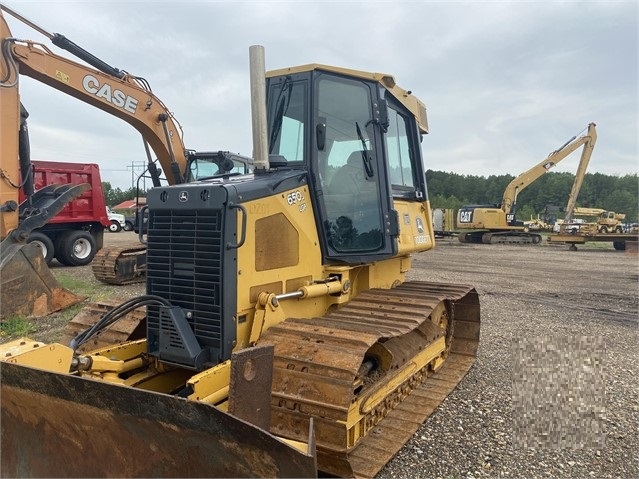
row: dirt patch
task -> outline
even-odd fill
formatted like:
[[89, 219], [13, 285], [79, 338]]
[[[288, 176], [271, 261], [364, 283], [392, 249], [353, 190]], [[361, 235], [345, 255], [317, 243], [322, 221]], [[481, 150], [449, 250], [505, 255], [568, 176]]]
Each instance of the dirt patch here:
[[[453, 239], [440, 240], [434, 250], [415, 256], [408, 279], [473, 285], [481, 296], [482, 324], [478, 359], [464, 380], [378, 476], [386, 478], [406, 477], [639, 477], [639, 437], [636, 426], [639, 415], [639, 387], [636, 380], [639, 345], [638, 321], [639, 299], [638, 289], [639, 261], [637, 254], [615, 251], [611, 244], [588, 244], [573, 252], [563, 245], [464, 245]], [[549, 390], [545, 371], [552, 371], [554, 378], [574, 384], [571, 368], [582, 368], [581, 358], [592, 358], [596, 366], [586, 378], [594, 378], [592, 388], [586, 382], [571, 390], [581, 415], [594, 414], [586, 424], [598, 424], [597, 436], [586, 442], [593, 447], [547, 447], [552, 438], [522, 437], [517, 425], [523, 423], [512, 398], [517, 398], [521, 407], [550, 408], [534, 401], [547, 398]], [[65, 281], [76, 281], [92, 300], [122, 300], [145, 293], [145, 285], [109, 286], [96, 281], [89, 267], [68, 268], [54, 263], [51, 269], [55, 275]], [[30, 336], [41, 341], [56, 340], [69, 320], [78, 308], [34, 320], [36, 331]], [[577, 354], [562, 361], [569, 367], [558, 370], [550, 355], [534, 357], [530, 364], [521, 364], [521, 351], [551, 351], [564, 357], [574, 352], [574, 345], [593, 345], [592, 354]], [[562, 418], [542, 416], [555, 428], [570, 424], [567, 430], [585, 440], [594, 432]], [[135, 241], [137, 236], [131, 232], [105, 233], [105, 243], [112, 246]], [[524, 366], [538, 367], [541, 372], [523, 381], [512, 376]], [[569, 396], [564, 404], [573, 404]]]
[[[638, 278], [639, 258], [636, 253], [617, 251], [608, 243], [589, 243], [572, 252], [564, 245], [515, 246], [511, 245], [464, 245], [449, 239], [439, 241], [435, 250], [415, 256], [410, 279], [473, 284], [480, 296], [482, 322], [479, 352], [475, 365], [458, 387], [378, 476], [383, 478], [404, 477], [565, 477], [639, 477], [639, 435], [636, 426], [639, 415], [639, 388], [636, 381], [639, 344], [638, 314], [639, 310]], [[527, 356], [521, 352], [537, 351]]]
[[[67, 323], [79, 312], [82, 307], [91, 302], [114, 302], [119, 303], [130, 298], [143, 295], [146, 287], [144, 282], [124, 286], [108, 285], [100, 282], [94, 277], [91, 266], [73, 267], [63, 266], [54, 259], [49, 268], [61, 284], [80, 296], [87, 298], [82, 302], [64, 311], [55, 313], [45, 317], [30, 320], [33, 330], [29, 335], [31, 339], [47, 342], [59, 341], [62, 336], [62, 332]], [[136, 233], [122, 231], [117, 233], [105, 232], [104, 238], [105, 246], [109, 247], [121, 246], [139, 241]], [[2, 342], [14, 338], [3, 337]]]

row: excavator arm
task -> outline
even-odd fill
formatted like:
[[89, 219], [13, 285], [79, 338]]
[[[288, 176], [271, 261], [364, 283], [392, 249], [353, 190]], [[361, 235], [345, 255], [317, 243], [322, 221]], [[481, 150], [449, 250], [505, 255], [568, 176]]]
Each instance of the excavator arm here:
[[[514, 212], [516, 205], [517, 196], [521, 191], [542, 176], [569, 155], [583, 145], [584, 146], [577, 174], [579, 177], [579, 172], [583, 170], [581, 177], [582, 180], [597, 137], [594, 123], [590, 123], [585, 134], [579, 137], [575, 136], [568, 141], [558, 149], [554, 151], [545, 159], [510, 182], [504, 192], [501, 207], [504, 212], [508, 214]], [[578, 185], [581, 186], [581, 180]]]
[[[25, 75], [124, 120], [140, 132], [144, 140], [153, 149], [170, 185], [183, 182], [187, 165], [187, 152], [182, 141], [181, 128], [163, 102], [153, 94], [148, 84], [144, 79], [109, 66], [61, 35], [48, 33], [4, 5], [0, 8], [51, 39], [54, 43], [95, 66], [94, 68], [55, 54], [41, 43], [13, 38], [5, 19], [0, 15], [0, 31], [2, 42], [2, 71], [3, 87], [14, 89], [17, 100], [18, 76]], [[3, 143], [5, 136], [10, 137], [2, 131]], [[4, 128], [4, 121], [0, 126]], [[3, 103], [3, 116], [5, 108]]]
[[[155, 96], [145, 80], [109, 65], [83, 49], [62, 35], [49, 33], [0, 3], [0, 135], [2, 139], [0, 146], [0, 237], [3, 241], [0, 263], [3, 273], [9, 270], [11, 263], [18, 262], [14, 269], [18, 272], [35, 270], [33, 274], [16, 276], [16, 283], [32, 283], [28, 278], [53, 277], [39, 265], [37, 248], [29, 247], [27, 256], [24, 244], [32, 230], [42, 226], [72, 199], [84, 191], [76, 185], [65, 185], [42, 192], [33, 192], [26, 120], [28, 114], [21, 104], [19, 89], [20, 76], [27, 76], [125, 121], [141, 133], [154, 186], [160, 186], [159, 174], [150, 150], [154, 152], [169, 184], [177, 184], [189, 179], [187, 175], [189, 154], [183, 144], [180, 126], [160, 99]], [[9, 14], [50, 39], [53, 44], [68, 51], [91, 66], [54, 54], [47, 46], [33, 41], [14, 38], [2, 11]], [[11, 307], [3, 294], [3, 309], [6, 314], [20, 312], [41, 315], [59, 309], [56, 300], [45, 310], [21, 306]], [[113, 275], [121, 252], [102, 251], [100, 267], [109, 273], [104, 276], [109, 280]], [[36, 297], [47, 296], [52, 303], [50, 291], [59, 289], [52, 280], [44, 284], [38, 280], [39, 287], [33, 286], [28, 291], [38, 291]], [[143, 245], [135, 245], [137, 253], [128, 255], [129, 262], [139, 263], [143, 257]], [[27, 198], [27, 205], [18, 205], [21, 188]], [[212, 158], [212, 162], [219, 163], [212, 152], [198, 155]], [[3, 281], [4, 291], [11, 290]], [[128, 263], [122, 269], [132, 269]]]
[[588, 127], [588, 131], [584, 137], [584, 146], [571, 191], [569, 197], [565, 213], [564, 224], [569, 223], [573, 217], [577, 198], [586, 173], [587, 168], [597, 139], [596, 126], [593, 122]]

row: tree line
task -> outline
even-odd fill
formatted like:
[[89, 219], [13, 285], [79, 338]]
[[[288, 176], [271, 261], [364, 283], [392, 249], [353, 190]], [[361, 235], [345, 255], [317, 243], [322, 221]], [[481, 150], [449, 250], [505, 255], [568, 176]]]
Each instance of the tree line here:
[[[431, 207], [456, 209], [469, 204], [495, 205], [501, 203], [503, 194], [507, 186], [515, 177], [511, 175], [492, 175], [485, 177], [430, 170], [426, 171], [426, 177]], [[577, 207], [601, 208], [618, 213], [625, 213], [627, 222], [632, 223], [639, 222], [639, 184], [637, 174], [620, 176], [605, 175], [600, 173], [586, 173], [577, 200]], [[574, 180], [575, 175], [568, 172], [548, 172], [518, 194], [517, 203], [517, 218], [524, 221], [532, 218], [551, 216], [562, 218]]]
[[[428, 169], [426, 174], [429, 196], [432, 207], [458, 209], [464, 205], [475, 204], [495, 205], [501, 203], [503, 192], [514, 176], [510, 175], [492, 175], [485, 177], [436, 171]], [[637, 174], [621, 176], [606, 175], [599, 173], [587, 173], [577, 199], [577, 206], [603, 209], [626, 214], [626, 221], [630, 223], [639, 222], [639, 180]], [[574, 179], [574, 174], [566, 172], [549, 172], [527, 187], [517, 197], [517, 216], [521, 221], [539, 217], [543, 219], [548, 215], [562, 217]], [[107, 204], [112, 207], [126, 200], [136, 199], [137, 188], [130, 188], [124, 191], [119, 188], [113, 188], [109, 182], [102, 182]], [[141, 191], [140, 196], [146, 196], [145, 192]]]
[[143, 197], [146, 196], [146, 192], [138, 189], [133, 187], [126, 190], [123, 190], [118, 187], [113, 187], [110, 182], [102, 182], [102, 186], [104, 193], [105, 201], [108, 206], [112, 207], [124, 201], [131, 200], [135, 199], [138, 194]]

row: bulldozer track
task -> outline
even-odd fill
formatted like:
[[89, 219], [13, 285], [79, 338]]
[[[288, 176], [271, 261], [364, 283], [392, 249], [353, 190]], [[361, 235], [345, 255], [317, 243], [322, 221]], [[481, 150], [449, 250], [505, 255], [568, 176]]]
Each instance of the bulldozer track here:
[[118, 247], [103, 248], [97, 252], [92, 262], [92, 268], [95, 278], [104, 283], [118, 285], [123, 285], [141, 282], [145, 281], [145, 264], [138, 261], [146, 252], [146, 245], [139, 243], [131, 243], [131, 244]]
[[[146, 312], [144, 308], [138, 308], [123, 316], [117, 321], [99, 332], [88, 342], [77, 349], [77, 353], [88, 353], [93, 350], [122, 343], [131, 340], [143, 338], [146, 326]], [[119, 301], [110, 300], [88, 304], [66, 324], [60, 342], [67, 345], [80, 333], [95, 325], [99, 320], [114, 308], [119, 305]]]
[[[268, 329], [260, 340], [260, 344], [274, 344], [275, 352], [272, 397], [271, 433], [303, 441], [311, 416], [315, 422], [319, 470], [343, 477], [373, 477], [403, 445], [454, 388], [474, 363], [479, 341], [479, 305], [477, 293], [472, 287], [422, 282], [408, 282], [391, 290], [374, 289], [364, 292], [342, 307], [320, 318], [304, 319], [290, 318]], [[362, 364], [368, 364], [368, 369], [362, 370]]]

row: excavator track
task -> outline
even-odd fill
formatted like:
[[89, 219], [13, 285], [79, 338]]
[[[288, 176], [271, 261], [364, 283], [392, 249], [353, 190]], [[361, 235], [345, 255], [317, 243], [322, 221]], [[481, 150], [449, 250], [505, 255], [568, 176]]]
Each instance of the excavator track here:
[[539, 234], [524, 232], [500, 232], [496, 233], [484, 233], [482, 237], [482, 243], [487, 244], [537, 244], [541, 242], [542, 238]]
[[118, 247], [103, 248], [97, 252], [92, 262], [92, 268], [95, 278], [104, 283], [118, 285], [123, 285], [142, 282], [145, 282], [146, 262], [146, 245], [139, 243], [131, 243], [131, 244]]
[[478, 349], [480, 322], [478, 294], [472, 287], [422, 282], [408, 282], [389, 290], [375, 289], [364, 292], [342, 307], [320, 318], [305, 319], [289, 318], [266, 331], [258, 343], [275, 345], [271, 433], [302, 441], [312, 416], [316, 429], [319, 470], [342, 477], [373, 477], [411, 437], [464, 376], [473, 364]]

